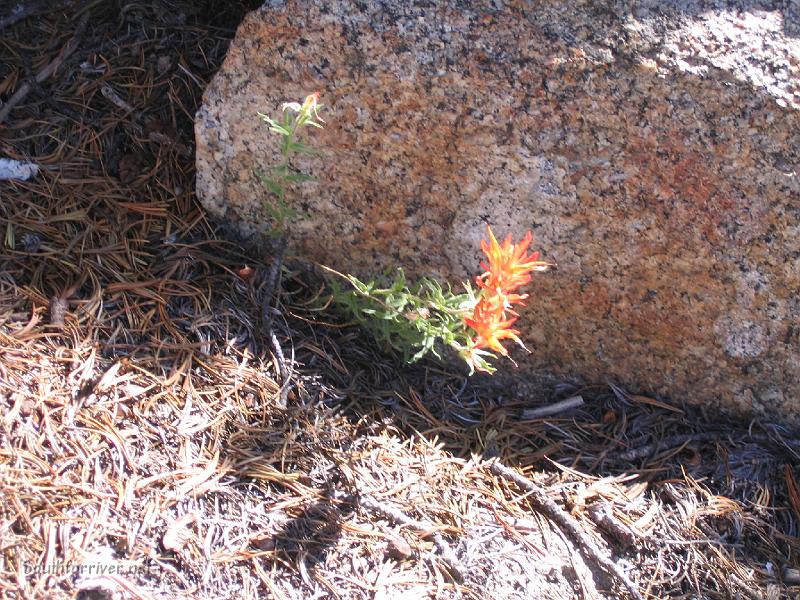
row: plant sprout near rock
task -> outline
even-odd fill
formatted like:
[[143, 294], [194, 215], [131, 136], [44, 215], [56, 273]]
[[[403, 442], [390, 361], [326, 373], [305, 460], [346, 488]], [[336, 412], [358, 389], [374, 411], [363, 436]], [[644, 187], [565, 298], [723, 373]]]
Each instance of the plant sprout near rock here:
[[276, 198], [275, 204], [265, 203], [265, 207], [273, 222], [271, 234], [276, 237], [283, 236], [290, 221], [300, 216], [300, 213], [290, 208], [286, 202], [286, 193], [291, 185], [311, 180], [310, 176], [294, 169], [291, 165], [292, 157], [297, 154], [315, 154], [314, 149], [298, 140], [299, 133], [306, 125], [321, 128], [324, 122], [319, 116], [317, 110], [323, 106], [318, 103], [319, 93], [309, 94], [303, 103], [287, 102], [282, 105], [282, 115], [280, 121], [258, 112], [263, 120], [270, 125], [270, 131], [279, 134], [282, 139], [280, 148], [282, 159], [280, 164], [271, 168], [268, 174], [255, 172], [265, 186]]

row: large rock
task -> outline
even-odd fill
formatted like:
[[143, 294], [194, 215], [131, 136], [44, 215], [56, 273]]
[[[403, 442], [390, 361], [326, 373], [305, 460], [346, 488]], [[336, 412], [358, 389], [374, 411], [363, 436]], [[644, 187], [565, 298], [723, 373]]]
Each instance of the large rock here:
[[272, 3], [251, 14], [240, 28], [223, 67], [208, 88], [197, 121], [197, 192], [209, 211], [247, 235], [265, 231], [267, 220], [261, 204], [265, 194], [252, 169], [276, 163], [276, 140], [255, 113], [277, 113], [280, 104], [320, 90], [328, 128], [311, 134], [324, 155], [301, 164], [318, 179], [302, 188], [296, 202], [309, 216], [294, 229], [293, 240], [299, 251], [339, 269], [364, 275], [395, 265], [457, 281], [476, 273], [485, 222], [491, 223], [498, 236], [534, 229], [535, 244], [559, 270], [535, 277], [529, 305], [518, 322], [533, 354], [522, 358], [520, 374], [537, 368], [594, 382], [608, 378], [643, 393], [660, 394], [741, 413], [775, 415], [796, 423], [800, 400], [800, 114], [800, 15], [796, 4], [737, 2], [738, 10], [693, 1], [637, 3], [564, 1], [471, 3], [453, 1], [429, 3], [328, 1]]

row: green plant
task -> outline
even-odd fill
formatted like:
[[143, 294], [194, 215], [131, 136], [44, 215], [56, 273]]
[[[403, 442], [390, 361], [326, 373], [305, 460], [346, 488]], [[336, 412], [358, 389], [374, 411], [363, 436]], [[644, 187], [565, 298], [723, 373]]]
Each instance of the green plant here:
[[[465, 293], [457, 294], [433, 279], [425, 278], [414, 284], [409, 284], [402, 269], [398, 269], [392, 281], [385, 287], [381, 287], [375, 280], [364, 282], [352, 275], [346, 275], [324, 267], [329, 272], [338, 277], [331, 282], [333, 302], [343, 308], [360, 324], [372, 333], [377, 340], [402, 354], [405, 361], [415, 362], [430, 352], [439, 358], [440, 344], [462, 350], [467, 347], [468, 341], [465, 337], [463, 319], [471, 314], [476, 302], [474, 290], [467, 283]], [[344, 286], [339, 282], [343, 278], [350, 285]]]
[[312, 180], [312, 177], [292, 167], [292, 158], [298, 154], [312, 155], [316, 153], [315, 149], [298, 140], [301, 130], [308, 126], [316, 127], [321, 129], [324, 122], [318, 115], [318, 111], [323, 105], [318, 103], [319, 93], [309, 94], [303, 103], [289, 102], [282, 105], [282, 114], [279, 121], [263, 113], [257, 113], [270, 127], [270, 131], [279, 134], [281, 138], [280, 152], [282, 159], [279, 165], [271, 167], [267, 174], [256, 170], [256, 174], [266, 188], [275, 198], [274, 202], [265, 202], [265, 208], [272, 221], [271, 236], [280, 237], [285, 235], [290, 222], [302, 216], [300, 212], [290, 207], [286, 201], [286, 194], [292, 185]]
[[468, 282], [463, 283], [465, 293], [457, 294], [428, 277], [413, 285], [409, 285], [402, 270], [398, 270], [391, 285], [382, 287], [373, 280], [365, 283], [352, 275], [346, 275], [325, 267], [327, 271], [348, 282], [352, 288], [346, 290], [334, 282], [332, 300], [346, 310], [379, 340], [403, 354], [405, 361], [414, 362], [429, 353], [440, 356], [436, 345], [450, 346], [467, 362], [471, 374], [476, 370], [492, 373], [496, 370], [488, 361], [497, 355], [509, 355], [501, 342], [509, 338], [524, 347], [513, 326], [518, 316], [512, 307], [523, 302], [528, 296], [514, 292], [530, 281], [532, 271], [545, 270], [550, 265], [538, 259], [538, 253], [526, 253], [532, 237], [529, 231], [520, 243], [514, 244], [509, 234], [501, 246], [487, 225], [489, 242], [482, 241], [481, 246], [488, 262], [480, 263], [487, 270], [475, 279], [477, 290]]
[[[463, 283], [465, 293], [454, 293], [451, 288], [429, 278], [410, 285], [402, 270], [398, 269], [393, 279], [384, 286], [373, 280], [367, 282], [323, 266], [333, 276], [331, 300], [345, 310], [380, 341], [401, 353], [406, 361], [415, 362], [429, 353], [440, 357], [439, 351], [444, 347], [452, 347], [469, 364], [471, 374], [476, 370], [492, 372], [496, 369], [488, 361], [497, 355], [509, 355], [501, 341], [510, 339], [522, 345], [518, 331], [511, 328], [518, 316], [512, 306], [522, 304], [527, 295], [514, 292], [530, 281], [532, 271], [545, 269], [550, 265], [538, 259], [538, 253], [527, 254], [532, 235], [529, 231], [520, 243], [514, 244], [510, 235], [500, 245], [487, 225], [489, 241], [482, 241], [481, 246], [488, 262], [481, 263], [486, 272], [475, 278], [477, 290], [468, 282]], [[283, 104], [281, 120], [258, 113], [270, 126], [270, 131], [281, 135], [281, 162], [266, 174], [257, 173], [264, 185], [275, 197], [275, 202], [265, 204], [273, 224], [273, 233], [284, 241], [289, 223], [301, 215], [286, 204], [286, 192], [292, 185], [308, 181], [311, 177], [293, 168], [290, 160], [297, 154], [316, 154], [314, 149], [298, 140], [299, 133], [307, 125], [322, 129], [318, 103], [319, 93], [309, 94], [302, 104], [292, 102]]]

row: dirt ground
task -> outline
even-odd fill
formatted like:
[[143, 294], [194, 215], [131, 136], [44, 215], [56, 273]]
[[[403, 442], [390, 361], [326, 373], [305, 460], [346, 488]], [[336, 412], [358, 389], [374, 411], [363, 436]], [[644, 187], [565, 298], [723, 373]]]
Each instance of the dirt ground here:
[[[35, 177], [0, 182], [0, 598], [626, 598], [800, 598], [800, 438], [778, 424], [728, 422], [683, 404], [635, 395], [608, 383], [582, 387], [548, 378], [525, 382], [477, 377], [430, 362], [406, 368], [324, 303], [328, 290], [318, 272], [299, 257], [287, 256], [274, 302], [272, 325], [292, 373], [285, 382], [263, 324], [265, 283], [273, 259], [250, 252], [221, 237], [194, 198], [193, 116], [242, 16], [259, 2], [168, 0], [51, 1], [0, 4], [0, 157], [31, 162], [39, 167]], [[580, 395], [580, 407], [543, 418], [530, 410]]]

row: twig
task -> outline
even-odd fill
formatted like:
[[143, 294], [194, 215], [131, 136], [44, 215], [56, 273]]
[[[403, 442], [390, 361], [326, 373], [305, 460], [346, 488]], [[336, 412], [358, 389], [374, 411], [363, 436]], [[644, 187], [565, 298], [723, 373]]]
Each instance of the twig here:
[[788, 567], [784, 567], [782, 574], [783, 574], [783, 580], [786, 585], [796, 585], [800, 584], [800, 570]]
[[638, 600], [645, 600], [643, 596], [636, 586], [619, 566], [608, 557], [582, 529], [579, 523], [548, 497], [545, 491], [527, 478], [503, 465], [496, 458], [488, 465], [491, 472], [512, 482], [528, 493], [528, 498], [537, 510], [541, 512], [575, 540], [583, 551], [596, 563], [607, 572], [616, 577], [622, 582], [632, 597]]
[[35, 3], [29, 2], [27, 5], [21, 2], [14, 7], [9, 15], [0, 19], [0, 30], [10, 26], [26, 18], [36, 12], [40, 8], [39, 3]]
[[291, 378], [291, 372], [287, 365], [280, 343], [272, 327], [268, 325], [268, 333], [273, 350], [275, 354], [279, 369], [281, 380], [279, 399], [280, 406], [284, 408], [287, 406], [288, 398], [288, 393], [290, 388]]
[[382, 503], [368, 496], [359, 496], [359, 504], [368, 510], [379, 514], [399, 524], [404, 525], [422, 534], [429, 534], [454, 579], [460, 584], [466, 579], [466, 571], [464, 567], [459, 561], [449, 544], [445, 541], [439, 533], [430, 533], [433, 527], [412, 519], [394, 507]]
[[624, 547], [630, 547], [635, 545], [636, 539], [635, 533], [629, 528], [618, 520], [613, 514], [611, 508], [608, 503], [602, 502], [588, 506], [587, 514], [592, 521], [607, 533], [615, 538]]
[[278, 242], [272, 264], [270, 266], [265, 279], [265, 287], [261, 301], [262, 305], [262, 319], [266, 325], [271, 324], [273, 316], [271, 309], [271, 303], [277, 289], [280, 272], [287, 244], [287, 237], [283, 235]]
[[279, 284], [279, 276], [287, 244], [287, 239], [285, 233], [279, 240], [274, 258], [266, 277], [265, 288], [261, 301], [262, 315], [262, 320], [277, 361], [281, 380], [279, 402], [281, 407], [286, 407], [291, 380], [291, 372], [287, 365], [280, 343], [272, 327], [272, 323], [274, 316], [274, 310], [271, 305], [274, 296]]
[[577, 395], [555, 403], [542, 407], [523, 410], [521, 418], [524, 420], [531, 420], [550, 416], [576, 408], [581, 406], [585, 403], [581, 395]]
[[[67, 43], [55, 59], [53, 60], [38, 73], [35, 78], [35, 83], [40, 84], [55, 73], [64, 60], [72, 54], [77, 47], [79, 43], [87, 24], [89, 13], [85, 13], [82, 17], [73, 36]], [[34, 85], [26, 80], [8, 101], [0, 109], [0, 123], [4, 122], [12, 109], [18, 104], [23, 101]]]
[[[625, 461], [633, 461], [648, 457], [663, 449], [671, 448], [693, 442], [698, 442], [717, 441], [721, 437], [719, 433], [710, 432], [702, 433], [686, 434], [670, 436], [646, 445], [623, 452], [618, 455], [619, 459]], [[631, 444], [636, 446], [636, 441]]]
[[118, 95], [109, 84], [105, 84], [100, 87], [101, 94], [115, 105], [127, 113], [135, 113], [135, 108]]
[[[34, 1], [28, 0], [27, 4], [24, 0], [20, 0], [7, 16], [0, 19], [0, 31], [13, 25], [46, 8], [48, 4], [47, 0]], [[53, 10], [58, 8], [67, 2], [63, 1], [54, 6], [50, 6], [48, 10]]]

